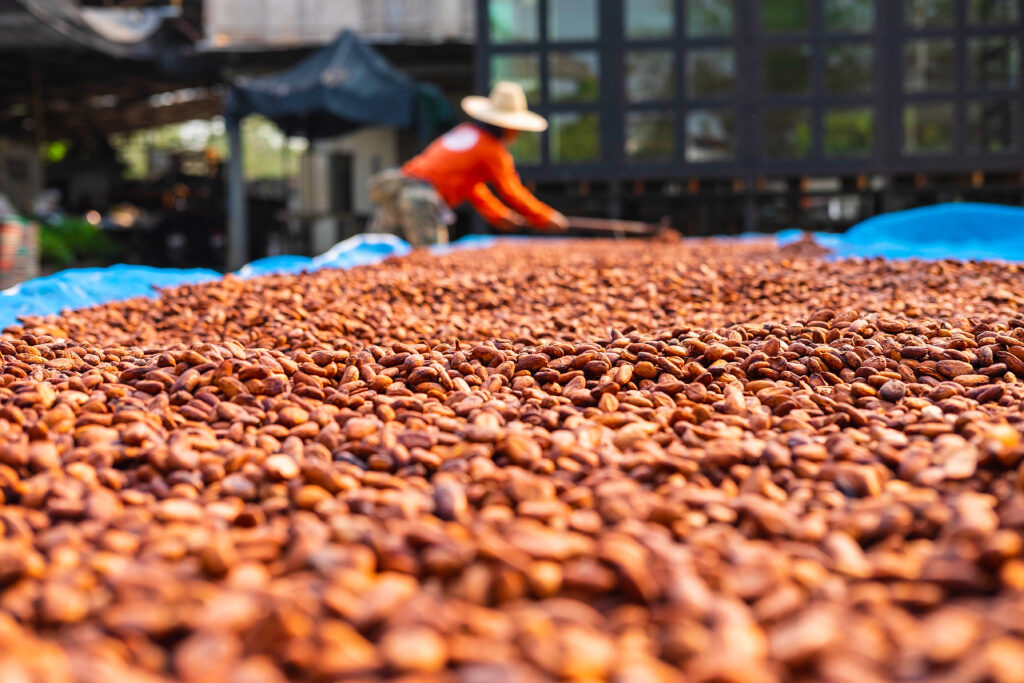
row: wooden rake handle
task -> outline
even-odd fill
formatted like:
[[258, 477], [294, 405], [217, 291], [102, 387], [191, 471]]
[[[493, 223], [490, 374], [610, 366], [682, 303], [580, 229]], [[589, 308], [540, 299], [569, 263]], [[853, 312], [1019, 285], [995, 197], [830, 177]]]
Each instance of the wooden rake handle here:
[[591, 231], [605, 232], [615, 235], [653, 236], [662, 228], [667, 226], [667, 222], [663, 220], [662, 224], [647, 223], [632, 221], [569, 216], [567, 218], [570, 229], [574, 228]]

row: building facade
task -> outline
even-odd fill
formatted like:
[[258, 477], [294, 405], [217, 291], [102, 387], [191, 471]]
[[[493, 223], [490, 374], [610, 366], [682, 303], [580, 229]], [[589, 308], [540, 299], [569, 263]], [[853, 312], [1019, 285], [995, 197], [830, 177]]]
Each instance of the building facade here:
[[[523, 138], [516, 150], [523, 176], [540, 188], [578, 194], [581, 206], [653, 220], [657, 212], [683, 211], [686, 222], [726, 223], [738, 230], [756, 227], [777, 208], [783, 226], [798, 214], [835, 219], [837, 227], [879, 210], [936, 199], [959, 197], [997, 182], [1015, 187], [992, 201], [1020, 201], [1022, 120], [1021, 39], [1023, 32], [1021, 0], [477, 0], [477, 76], [480, 89], [501, 78], [522, 82], [533, 107], [551, 120], [547, 134]], [[964, 192], [948, 191], [960, 178]]]
[[449, 41], [464, 43], [473, 41], [475, 29], [473, 0], [204, 0], [204, 23], [207, 43], [216, 48], [253, 46], [261, 49], [327, 43], [345, 29], [354, 31], [367, 41], [377, 44], [398, 42], [437, 43]]

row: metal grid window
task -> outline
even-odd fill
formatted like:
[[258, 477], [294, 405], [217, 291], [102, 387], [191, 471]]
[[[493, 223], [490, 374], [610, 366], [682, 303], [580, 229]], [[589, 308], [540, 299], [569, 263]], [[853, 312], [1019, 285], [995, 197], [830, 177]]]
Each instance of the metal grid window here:
[[547, 134], [520, 136], [514, 151], [529, 180], [626, 180], [728, 177], [1008, 169], [1019, 166], [1024, 98], [1020, 44], [1024, 31], [1022, 0], [479, 0], [479, 82], [482, 89], [504, 77], [524, 84], [531, 106], [552, 122]]
[[1015, 163], [1010, 153], [1019, 151], [1020, 140], [1021, 66], [1020, 42], [1022, 33], [1020, 0], [904, 0], [898, 20], [902, 35], [903, 67], [896, 117], [901, 124], [898, 167], [907, 168], [914, 164], [948, 168], [957, 164], [1006, 166]]

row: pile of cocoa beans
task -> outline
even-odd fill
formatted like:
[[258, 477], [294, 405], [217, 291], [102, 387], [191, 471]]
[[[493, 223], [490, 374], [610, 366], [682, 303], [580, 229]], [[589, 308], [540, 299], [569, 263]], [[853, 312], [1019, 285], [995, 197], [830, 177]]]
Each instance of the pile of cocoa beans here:
[[218, 281], [47, 318], [27, 318], [0, 337], [0, 682], [185, 681], [199, 683], [372, 680], [497, 682], [538, 680], [693, 681], [1023, 681], [1024, 658], [1024, 270], [1015, 264], [827, 259], [809, 244], [780, 250], [770, 241], [565, 241], [510, 245], [438, 256], [426, 252], [346, 271]]

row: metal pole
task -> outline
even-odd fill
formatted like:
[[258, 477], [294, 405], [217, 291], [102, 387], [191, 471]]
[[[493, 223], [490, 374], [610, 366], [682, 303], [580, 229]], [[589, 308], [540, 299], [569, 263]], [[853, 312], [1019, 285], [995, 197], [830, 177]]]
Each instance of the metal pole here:
[[248, 250], [248, 228], [244, 178], [241, 121], [229, 116], [226, 120], [229, 148], [227, 186], [228, 200], [228, 223], [226, 261], [226, 270], [230, 272], [238, 269], [247, 262]]
[[31, 57], [32, 104], [35, 127], [34, 133], [37, 146], [40, 150], [47, 141], [46, 120], [46, 111], [42, 83], [40, 56], [37, 51], [32, 51]]

